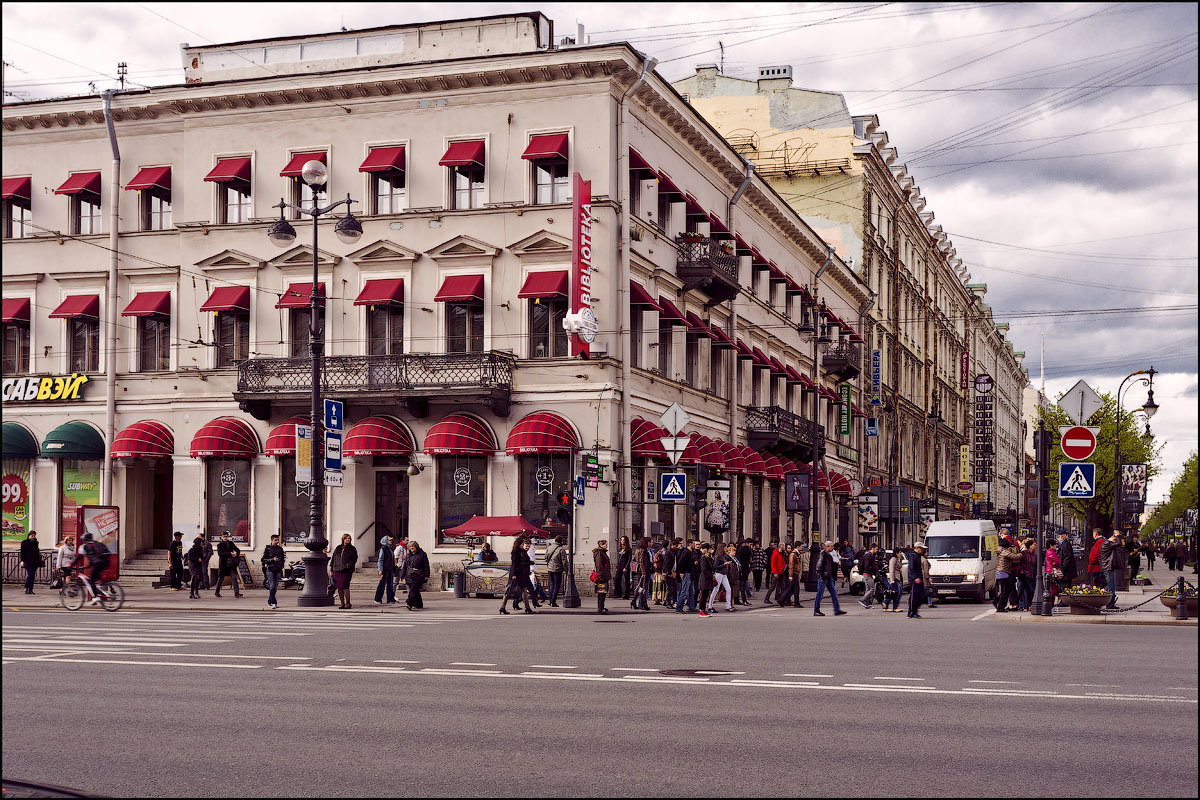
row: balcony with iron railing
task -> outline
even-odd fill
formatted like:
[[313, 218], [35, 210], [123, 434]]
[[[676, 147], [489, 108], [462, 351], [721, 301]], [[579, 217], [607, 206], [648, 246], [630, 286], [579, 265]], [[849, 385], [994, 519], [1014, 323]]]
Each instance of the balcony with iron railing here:
[[[501, 416], [507, 415], [513, 384], [515, 357], [510, 353], [487, 352], [433, 354], [421, 353], [369, 356], [331, 356], [323, 358], [321, 392], [326, 397], [373, 403], [392, 401], [403, 403], [412, 416], [425, 417], [430, 398], [442, 398], [458, 402], [480, 402]], [[239, 362], [237, 389], [233, 396], [247, 412], [260, 419], [269, 419], [271, 405], [306, 407], [311, 399], [311, 358], [255, 358]]]
[[787, 454], [791, 452], [800, 460], [811, 461], [814, 449], [819, 453], [824, 452], [825, 432], [822, 425], [779, 406], [751, 407], [746, 408], [746, 425], [748, 444], [756, 449], [763, 448]]
[[724, 302], [739, 292], [738, 267], [738, 258], [734, 250], [715, 239], [685, 233], [674, 238], [678, 249], [677, 274], [684, 283], [683, 290], [698, 289], [710, 297], [710, 305]]
[[835, 374], [846, 380], [852, 379], [860, 374], [861, 368], [861, 350], [857, 344], [848, 341], [844, 341], [827, 349], [822, 357], [822, 367], [828, 373]]

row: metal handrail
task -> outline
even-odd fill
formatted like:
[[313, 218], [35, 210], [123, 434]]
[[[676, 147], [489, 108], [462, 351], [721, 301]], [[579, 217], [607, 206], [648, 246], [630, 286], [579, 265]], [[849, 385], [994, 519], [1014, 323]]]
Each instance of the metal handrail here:
[[[330, 356], [322, 359], [322, 390], [329, 392], [363, 390], [378, 391], [451, 388], [512, 388], [515, 358], [512, 354], [489, 351], [480, 353], [404, 354], [373, 356]], [[255, 358], [238, 363], [238, 392], [258, 392], [307, 391], [311, 389], [311, 358]]]
[[[3, 555], [3, 583], [24, 583], [25, 574], [19, 551], [5, 551]], [[54, 570], [53, 566], [56, 550], [41, 551], [41, 564], [35, 576], [35, 583], [48, 584], [52, 579]]]
[[675, 237], [675, 242], [679, 249], [677, 267], [682, 272], [691, 269], [711, 270], [722, 275], [728, 281], [736, 285], [738, 281], [738, 256], [722, 247], [715, 238], [701, 238], [697, 241], [694, 235], [683, 234]]
[[747, 408], [746, 417], [746, 430], [750, 431], [774, 433], [790, 438], [795, 441], [813, 444], [819, 444], [824, 441], [825, 434], [823, 426], [817, 423], [778, 406], [757, 407], [752, 406]]

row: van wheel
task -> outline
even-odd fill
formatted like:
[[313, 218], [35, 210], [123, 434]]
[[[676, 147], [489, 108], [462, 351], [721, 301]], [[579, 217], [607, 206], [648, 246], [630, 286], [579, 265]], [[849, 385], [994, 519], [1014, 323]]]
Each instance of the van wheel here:
[[983, 603], [987, 599], [989, 594], [987, 589], [982, 585], [976, 595], [975, 600], [976, 603]]

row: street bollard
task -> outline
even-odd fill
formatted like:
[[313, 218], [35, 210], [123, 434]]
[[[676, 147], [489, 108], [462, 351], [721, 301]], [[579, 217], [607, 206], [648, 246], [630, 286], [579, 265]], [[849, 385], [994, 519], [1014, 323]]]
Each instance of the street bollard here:
[[1176, 614], [1175, 618], [1178, 620], [1188, 620], [1186, 597], [1186, 580], [1181, 576], [1177, 582]]

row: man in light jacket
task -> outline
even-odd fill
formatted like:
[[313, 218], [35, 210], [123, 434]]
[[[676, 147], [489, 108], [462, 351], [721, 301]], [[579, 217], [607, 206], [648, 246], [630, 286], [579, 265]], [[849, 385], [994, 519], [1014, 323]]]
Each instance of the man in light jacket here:
[[562, 590], [562, 584], [564, 573], [569, 567], [569, 561], [564, 536], [557, 536], [550, 544], [546, 551], [546, 557], [549, 586], [549, 606], [558, 608], [557, 599]]
[[394, 581], [395, 569], [395, 559], [389, 536], [384, 535], [381, 539], [378, 553], [377, 570], [380, 577], [374, 599], [375, 605], [383, 605], [384, 592], [386, 591], [386, 604], [395, 604], [395, 585]]

